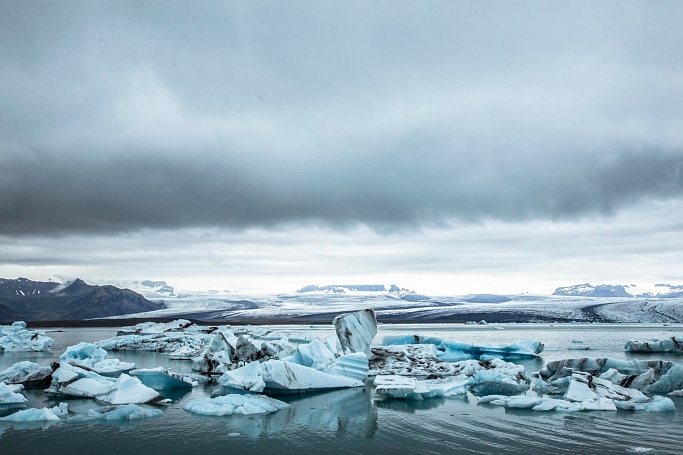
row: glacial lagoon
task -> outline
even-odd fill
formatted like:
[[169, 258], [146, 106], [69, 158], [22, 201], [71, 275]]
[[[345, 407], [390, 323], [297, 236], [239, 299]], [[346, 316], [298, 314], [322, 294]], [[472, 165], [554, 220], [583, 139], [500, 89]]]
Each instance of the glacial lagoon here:
[[[173, 400], [159, 417], [128, 422], [0, 424], [0, 451], [1, 455], [26, 454], [96, 453], [101, 454], [266, 453], [290, 454], [315, 453], [582, 453], [680, 453], [683, 446], [683, 398], [673, 398], [676, 412], [643, 412], [609, 411], [567, 413], [509, 409], [483, 404], [470, 394], [461, 397], [425, 399], [421, 401], [378, 399], [372, 395], [372, 387], [369, 382], [365, 389], [345, 389], [322, 393], [277, 396], [291, 406], [269, 415], [212, 417], [193, 415], [182, 408], [187, 401], [209, 396], [217, 386], [210, 384], [179, 391], [164, 392], [164, 396]], [[683, 361], [681, 355], [624, 353], [624, 342], [634, 339], [664, 338], [683, 333], [682, 325], [514, 324], [476, 325], [423, 324], [419, 325], [379, 325], [376, 344], [386, 335], [412, 334], [434, 336], [476, 344], [509, 343], [525, 339], [538, 339], [547, 346], [539, 358], [520, 361], [528, 373], [539, 371], [547, 361], [579, 357]], [[54, 328], [47, 334], [56, 341], [49, 352], [7, 352], [0, 354], [0, 371], [23, 359], [45, 364], [57, 359], [66, 348], [82, 341], [97, 341], [116, 335], [116, 329], [83, 328]], [[135, 362], [139, 368], [163, 366], [179, 373], [191, 373], [189, 361], [169, 360], [168, 354], [118, 351], [109, 355], [126, 362]], [[68, 401], [70, 411], [82, 413], [96, 406], [92, 399], [51, 399], [40, 390], [30, 389], [23, 392], [29, 400], [27, 407], [51, 407]], [[321, 336], [334, 336], [333, 326], [289, 326], [285, 328], [314, 332]], [[0, 410], [0, 417], [14, 412]], [[577, 346], [590, 349], [577, 351]]]

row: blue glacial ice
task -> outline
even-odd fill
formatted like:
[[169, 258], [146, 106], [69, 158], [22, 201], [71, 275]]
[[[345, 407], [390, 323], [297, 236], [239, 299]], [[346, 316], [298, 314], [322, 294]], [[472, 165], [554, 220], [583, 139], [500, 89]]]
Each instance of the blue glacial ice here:
[[107, 406], [95, 409], [88, 410], [86, 414], [81, 414], [69, 417], [67, 421], [70, 423], [77, 423], [99, 421], [110, 421], [133, 420], [137, 419], [159, 417], [163, 412], [161, 409], [142, 407], [135, 404], [128, 404], [124, 405], [119, 405]]
[[40, 409], [32, 408], [18, 411], [5, 417], [0, 418], [0, 421], [11, 422], [27, 422], [50, 421], [59, 421], [63, 417], [67, 415], [68, 407], [66, 403], [60, 403], [59, 405], [51, 408], [44, 408]]
[[26, 328], [26, 323], [22, 321], [18, 321], [9, 326], [0, 326], [0, 351], [47, 351], [53, 345], [53, 339], [46, 336], [44, 332], [32, 330]]
[[543, 351], [544, 347], [543, 343], [535, 340], [524, 340], [506, 345], [474, 345], [466, 343], [434, 337], [425, 337], [417, 335], [399, 335], [395, 336], [386, 336], [383, 340], [383, 346], [396, 345], [429, 344], [436, 346], [437, 352], [437, 357], [444, 361], [453, 362], [470, 359], [474, 359], [489, 360], [494, 358], [498, 358], [506, 360], [513, 360], [537, 357]]
[[392, 375], [381, 375], [375, 377], [373, 382], [374, 388], [374, 393], [381, 398], [396, 398], [412, 400], [420, 400], [428, 398], [447, 397], [467, 394], [468, 378], [459, 376], [427, 380], [421, 380], [411, 377]]
[[169, 371], [169, 370], [162, 367], [156, 367], [158, 368], [142, 369], [137, 369], [130, 372], [131, 375], [137, 377], [146, 386], [156, 390], [165, 390], [181, 388], [191, 388], [198, 385], [198, 381], [190, 377]]
[[645, 352], [668, 353], [679, 353], [683, 352], [683, 338], [674, 336], [670, 337], [671, 338], [661, 340], [655, 339], [648, 341], [631, 340], [626, 342], [625, 349], [628, 352]]
[[273, 398], [261, 395], [231, 394], [212, 398], [202, 398], [191, 401], [184, 405], [184, 409], [195, 414], [215, 416], [225, 416], [234, 414], [243, 415], [265, 414], [275, 412], [290, 406], [288, 404]]
[[0, 382], [0, 404], [20, 404], [28, 401], [21, 393], [17, 393], [17, 387], [8, 385], [3, 382]]
[[135, 368], [135, 363], [123, 362], [117, 359], [106, 359], [107, 352], [96, 344], [82, 342], [76, 345], [68, 347], [58, 360], [62, 363], [65, 363], [83, 368], [83, 369], [90, 370], [103, 375], [117, 375], [123, 372], [129, 371]]

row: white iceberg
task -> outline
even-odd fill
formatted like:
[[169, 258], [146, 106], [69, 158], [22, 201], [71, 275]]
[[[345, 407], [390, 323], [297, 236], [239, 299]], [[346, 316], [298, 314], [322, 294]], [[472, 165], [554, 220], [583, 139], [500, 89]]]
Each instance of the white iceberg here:
[[346, 354], [362, 352], [369, 356], [371, 355], [370, 346], [373, 339], [377, 332], [377, 322], [375, 314], [372, 309], [366, 309], [352, 313], [337, 316], [333, 320], [333, 324], [343, 351]]
[[453, 362], [469, 359], [476, 359], [489, 360], [493, 358], [497, 358], [510, 360], [515, 359], [521, 359], [537, 357], [544, 350], [544, 345], [540, 341], [534, 340], [523, 340], [510, 344], [505, 345], [501, 344], [495, 345], [474, 345], [466, 343], [434, 337], [427, 337], [416, 335], [400, 335], [396, 336], [388, 336], [383, 339], [383, 346], [396, 345], [431, 344], [435, 346], [437, 350], [437, 355], [441, 360]]
[[129, 327], [123, 327], [117, 332], [117, 336], [128, 335], [151, 334], [155, 334], [171, 332], [182, 332], [186, 331], [199, 332], [209, 332], [216, 329], [213, 327], [206, 327], [202, 328], [185, 319], [179, 319], [166, 323], [145, 322]]
[[103, 348], [91, 343], [82, 342], [76, 345], [68, 347], [64, 353], [59, 358], [60, 363], [65, 363], [80, 367], [84, 369], [93, 371], [99, 374], [106, 375], [117, 375], [122, 372], [129, 371], [135, 368], [135, 363], [123, 362], [117, 359], [106, 359], [107, 353]]
[[363, 381], [356, 380], [351, 378], [327, 373], [289, 362], [272, 359], [262, 363], [255, 362], [235, 370], [226, 372], [217, 380], [222, 387], [258, 392], [269, 391], [273, 393], [292, 393], [307, 392], [330, 389], [352, 387], [364, 387]]
[[108, 351], [144, 351], [167, 352], [173, 352], [183, 349], [187, 351], [201, 352], [214, 336], [212, 334], [200, 332], [163, 332], [161, 333], [137, 334], [121, 335], [108, 339], [99, 341], [95, 344]]
[[276, 399], [261, 395], [231, 394], [212, 398], [202, 398], [191, 401], [185, 404], [184, 409], [195, 414], [215, 416], [225, 416], [234, 414], [243, 415], [264, 414], [271, 413], [290, 406], [288, 404]]
[[0, 404], [12, 404], [23, 403], [29, 401], [20, 393], [16, 393], [16, 388], [8, 385], [3, 382], [0, 382]]
[[85, 369], [67, 364], [61, 364], [53, 373], [51, 386], [45, 392], [49, 394], [88, 397], [112, 404], [147, 403], [163, 402], [164, 398], [156, 391], [146, 386], [138, 379], [122, 373], [117, 379], [106, 377]]
[[189, 388], [197, 386], [198, 382], [190, 377], [178, 374], [161, 367], [156, 368], [146, 369], [137, 369], [130, 372], [131, 375], [137, 377], [146, 386], [156, 390], [164, 390], [180, 388]]
[[627, 375], [639, 375], [647, 372], [652, 369], [657, 380], [676, 364], [670, 361], [654, 360], [627, 360], [611, 358], [600, 358], [596, 359], [588, 358], [573, 358], [549, 362], [538, 372], [541, 378], [545, 380], [553, 380], [563, 377], [570, 376], [573, 371], [581, 371], [593, 374], [601, 374], [611, 369], [617, 370], [619, 373]]
[[452, 364], [437, 358], [437, 351], [435, 346], [431, 344], [426, 344], [422, 345], [396, 345], [384, 346], [372, 349], [372, 356], [369, 358], [370, 364], [369, 376], [386, 375], [415, 376], [450, 376], [457, 374], [455, 368]]
[[44, 332], [31, 330], [26, 328], [26, 323], [22, 321], [18, 321], [9, 326], [0, 326], [0, 351], [47, 351], [53, 345], [53, 339], [46, 336]]
[[374, 393], [383, 398], [396, 398], [416, 400], [421, 400], [426, 398], [443, 397], [448, 397], [467, 394], [467, 389], [468, 379], [460, 376], [437, 379], [425, 380], [417, 380], [416, 378], [391, 375], [381, 375], [375, 377], [373, 384], [375, 386]]
[[110, 421], [131, 420], [145, 418], [150, 418], [160, 416], [163, 412], [162, 410], [142, 407], [135, 404], [120, 405], [107, 406], [96, 409], [90, 409], [87, 413], [74, 416], [68, 418], [67, 422], [72, 423], [77, 423], [97, 421]]
[[67, 415], [68, 409], [68, 405], [65, 403], [60, 403], [59, 405], [52, 408], [44, 408], [40, 409], [32, 408], [18, 411], [5, 417], [0, 418], [0, 421], [15, 422], [26, 422], [49, 421], [59, 421], [63, 417]]
[[683, 338], [673, 336], [668, 339], [661, 340], [655, 339], [648, 341], [631, 340], [626, 342], [625, 346], [625, 350], [629, 352], [646, 352], [669, 353], [679, 353], [683, 352]]
[[23, 361], [14, 364], [0, 373], [0, 382], [4, 382], [10, 384], [17, 384], [34, 385], [49, 381], [50, 376], [52, 373], [52, 368], [47, 366], [42, 366], [36, 363], [28, 361]]

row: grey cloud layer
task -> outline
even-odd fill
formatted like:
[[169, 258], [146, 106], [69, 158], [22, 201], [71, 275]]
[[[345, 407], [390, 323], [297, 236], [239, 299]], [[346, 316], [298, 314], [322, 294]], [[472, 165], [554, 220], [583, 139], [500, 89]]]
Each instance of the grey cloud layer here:
[[0, 235], [49, 235], [73, 232], [110, 233], [140, 229], [215, 226], [237, 228], [311, 222], [343, 227], [361, 222], [382, 229], [451, 221], [569, 219], [596, 213], [612, 213], [639, 200], [683, 198], [683, 41], [678, 33], [683, 5], [628, 3], [617, 8], [576, 3], [570, 7], [528, 2], [523, 8], [493, 11], [450, 3], [297, 4], [245, 3], [159, 3], [3, 2], [0, 9], [0, 195]]

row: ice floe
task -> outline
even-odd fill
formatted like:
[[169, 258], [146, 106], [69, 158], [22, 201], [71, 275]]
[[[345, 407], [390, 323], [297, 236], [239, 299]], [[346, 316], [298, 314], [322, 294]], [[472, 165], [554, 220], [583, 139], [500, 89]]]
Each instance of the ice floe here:
[[18, 321], [9, 326], [0, 326], [0, 351], [46, 351], [53, 345], [53, 339], [46, 336], [44, 332], [32, 330], [26, 328], [26, 323], [22, 321]]
[[65, 363], [80, 367], [87, 370], [90, 370], [102, 375], [117, 375], [123, 372], [129, 371], [135, 368], [135, 363], [123, 362], [117, 359], [106, 359], [107, 352], [95, 344], [82, 342], [67, 348], [65, 352], [59, 358], [60, 363]]
[[51, 385], [45, 392], [51, 394], [94, 398], [101, 401], [112, 404], [147, 403], [153, 403], [165, 401], [163, 397], [153, 389], [144, 385], [138, 378], [132, 377], [124, 373], [116, 379], [106, 377], [85, 369], [67, 364], [62, 364], [53, 372]]
[[8, 384], [23, 384], [28, 386], [35, 385], [45, 384], [49, 383], [52, 372], [52, 368], [48, 366], [42, 366], [36, 363], [28, 361], [23, 361], [14, 364], [0, 373], [0, 382], [4, 382]]
[[511, 344], [503, 345], [477, 345], [439, 338], [433, 337], [425, 337], [417, 335], [400, 335], [396, 336], [388, 336], [383, 339], [383, 345], [430, 344], [435, 346], [437, 350], [437, 356], [442, 360], [451, 362], [469, 359], [476, 359], [489, 360], [493, 358], [498, 358], [508, 360], [530, 358], [536, 357], [544, 350], [544, 345], [540, 341], [532, 340], [522, 340]]
[[0, 404], [12, 404], [23, 403], [28, 401], [21, 393], [17, 393], [16, 388], [8, 385], [3, 382], [0, 382]]
[[243, 415], [263, 414], [270, 413], [289, 407], [289, 404], [273, 398], [261, 395], [231, 394], [212, 398], [202, 398], [190, 401], [184, 407], [185, 410], [196, 414], [215, 416], [225, 416], [234, 414]]
[[467, 390], [468, 379], [460, 376], [426, 380], [418, 380], [412, 377], [399, 376], [395, 375], [381, 375], [375, 377], [373, 383], [374, 387], [374, 393], [383, 398], [398, 398], [416, 400], [439, 397], [447, 397], [466, 394]]
[[146, 418], [151, 418], [159, 416], [164, 412], [161, 409], [142, 407], [135, 404], [127, 404], [125, 405], [120, 405], [106, 406], [95, 409], [88, 410], [85, 414], [81, 414], [69, 417], [67, 422], [72, 423], [77, 423], [99, 421], [109, 421], [132, 420]]
[[60, 403], [59, 405], [51, 408], [44, 408], [40, 409], [34, 408], [22, 410], [16, 412], [5, 417], [0, 418], [0, 421], [13, 422], [28, 422], [51, 421], [59, 421], [63, 417], [67, 415], [68, 409], [67, 403]]
[[671, 352], [675, 353], [679, 353], [683, 352], [683, 338], [681, 337], [672, 336], [668, 339], [659, 340], [657, 339], [653, 339], [649, 341], [645, 341], [631, 340], [626, 342], [625, 349], [628, 352], [646, 352], [667, 353]]
[[381, 375], [426, 376], [432, 375], [437, 376], [450, 376], [456, 374], [455, 367], [451, 364], [437, 357], [437, 351], [435, 346], [431, 344], [417, 345], [405, 344], [407, 345], [392, 345], [372, 348], [372, 355], [369, 359], [370, 363], [370, 370], [367, 375], [374, 376]]

